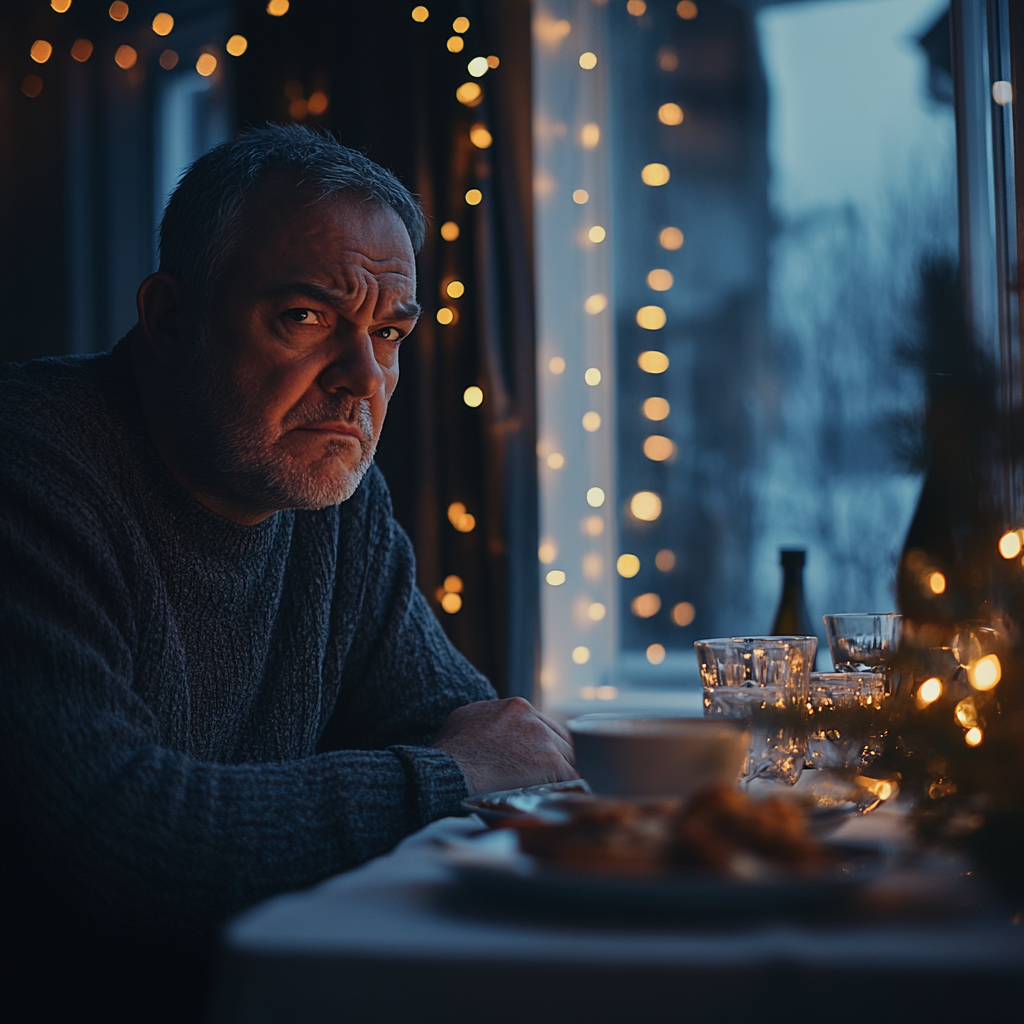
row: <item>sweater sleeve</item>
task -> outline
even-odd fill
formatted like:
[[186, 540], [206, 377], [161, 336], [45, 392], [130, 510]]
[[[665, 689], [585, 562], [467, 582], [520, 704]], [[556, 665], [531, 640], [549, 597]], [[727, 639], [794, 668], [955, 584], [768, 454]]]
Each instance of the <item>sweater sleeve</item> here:
[[437, 752], [423, 753], [423, 745], [430, 743], [453, 709], [472, 702], [497, 698], [492, 686], [451, 643], [416, 583], [415, 559], [409, 538], [393, 517], [388, 490], [381, 474], [374, 468], [364, 482], [365, 504], [342, 527], [338, 565], [354, 567], [360, 578], [341, 572], [337, 585], [343, 594], [361, 593], [358, 630], [339, 629], [337, 633], [354, 636], [353, 643], [333, 666], [340, 679], [339, 695], [321, 739], [319, 749], [403, 746], [403, 755], [413, 762]]
[[[0, 721], [0, 757], [6, 834], [70, 883], [88, 911], [102, 920], [187, 933], [214, 927], [232, 913], [264, 897], [313, 882], [389, 849], [405, 834], [454, 809], [466, 791], [457, 763], [444, 752], [408, 743], [418, 731], [432, 728], [441, 711], [421, 692], [410, 719], [375, 730], [390, 739], [392, 748], [336, 750], [280, 763], [227, 764], [204, 762], [162, 745], [156, 716], [133, 686], [134, 662], [141, 642], [138, 625], [147, 613], [124, 577], [125, 545], [115, 514], [105, 512], [102, 483], [77, 466], [74, 455], [54, 449], [45, 461], [10, 454], [0, 468], [0, 558], [4, 564], [0, 593], [2, 715]], [[58, 477], [74, 478], [75, 487], [54, 488]]]

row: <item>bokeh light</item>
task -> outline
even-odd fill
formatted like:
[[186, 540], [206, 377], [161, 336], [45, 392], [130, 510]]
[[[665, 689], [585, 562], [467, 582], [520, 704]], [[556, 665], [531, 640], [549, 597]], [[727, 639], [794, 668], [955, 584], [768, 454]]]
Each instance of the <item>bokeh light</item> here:
[[160, 55], [158, 62], [161, 67], [166, 70], [171, 70], [176, 67], [179, 61], [179, 55], [172, 49], [165, 49]]
[[446, 286], [445, 291], [448, 296], [456, 299], [462, 297], [465, 292], [465, 285], [460, 280], [453, 280]]
[[464, 105], [471, 108], [478, 106], [482, 102], [483, 94], [482, 86], [475, 82], [467, 82], [460, 85], [456, 91], [456, 97], [459, 102]]
[[644, 619], [652, 617], [657, 614], [661, 607], [661, 599], [659, 595], [655, 593], [650, 592], [639, 595], [633, 599], [630, 605], [631, 611], [636, 617]]
[[469, 61], [467, 68], [468, 73], [475, 78], [482, 77], [490, 69], [486, 57], [478, 56]]
[[574, 663], [578, 665], [586, 664], [590, 659], [590, 650], [585, 646], [578, 646], [573, 649], [571, 656]]
[[599, 125], [595, 123], [591, 122], [583, 125], [580, 130], [579, 135], [580, 145], [585, 149], [593, 149], [597, 147], [600, 141], [601, 134]]
[[227, 42], [225, 48], [228, 54], [237, 57], [242, 55], [246, 52], [248, 45], [247, 38], [239, 34], [235, 34], [230, 37]]
[[633, 495], [630, 501], [630, 512], [636, 518], [642, 521], [650, 522], [656, 520], [662, 513], [662, 500], [657, 493], [650, 491], [640, 491]]
[[647, 659], [652, 665], [660, 665], [665, 659], [666, 655], [666, 651], [663, 645], [659, 643], [653, 643], [647, 647], [646, 653]]
[[449, 52], [456, 53], [460, 52], [464, 49], [465, 41], [460, 35], [454, 35], [449, 37], [446, 43], [446, 47]]
[[458, 239], [460, 235], [460, 227], [453, 221], [447, 221], [441, 225], [440, 232], [443, 239], [447, 241], [454, 241]]
[[469, 30], [470, 24], [469, 19], [463, 16], [460, 16], [453, 20], [453, 30], [458, 33], [464, 33]]
[[697, 17], [698, 11], [696, 3], [691, 0], [680, 0], [676, 7], [676, 12], [679, 17], [684, 20], [692, 20]]
[[652, 269], [647, 276], [647, 284], [652, 290], [659, 291], [666, 291], [672, 288], [674, 281], [673, 275], [667, 269]]
[[545, 577], [547, 583], [552, 586], [559, 586], [565, 583], [566, 579], [566, 575], [564, 571], [560, 570], [550, 570]]
[[659, 397], [652, 397], [645, 400], [642, 407], [643, 414], [648, 419], [654, 421], [661, 421], [667, 418], [670, 412], [670, 404], [666, 399]]
[[87, 61], [94, 51], [94, 44], [88, 39], [81, 38], [75, 40], [70, 52], [73, 59], [79, 62], [83, 62]]
[[137, 52], [131, 46], [125, 45], [120, 45], [115, 53], [114, 60], [117, 65], [125, 70], [133, 68], [137, 61]]
[[109, 18], [118, 22], [122, 22], [127, 18], [129, 11], [128, 4], [119, 0], [115, 0], [108, 9]]
[[454, 311], [447, 307], [443, 307], [437, 311], [436, 319], [439, 324], [447, 326], [453, 322], [455, 318]]
[[640, 308], [636, 314], [636, 321], [638, 325], [647, 330], [657, 330], [663, 328], [667, 320], [666, 313], [662, 307], [655, 305], [649, 305]]
[[607, 308], [608, 302], [606, 296], [600, 293], [595, 293], [587, 298], [584, 304], [584, 308], [587, 313], [593, 315], [599, 314]]
[[555, 375], [560, 375], [565, 371], [566, 365], [564, 358], [556, 356], [550, 359], [548, 363], [548, 368], [551, 373]]
[[617, 573], [624, 578], [633, 578], [639, 573], [640, 567], [640, 560], [636, 555], [629, 553], [624, 553], [618, 557], [616, 564]]
[[465, 389], [463, 396], [464, 403], [471, 408], [477, 408], [484, 402], [484, 394], [482, 390], [479, 386], [473, 385]]
[[658, 118], [660, 122], [666, 125], [674, 126], [682, 123], [684, 119], [684, 113], [681, 107], [675, 103], [670, 102], [661, 105], [658, 109]]
[[996, 654], [990, 654], [968, 665], [968, 676], [971, 686], [980, 691], [987, 691], [995, 687], [1001, 679], [1001, 663]]
[[1008, 531], [999, 539], [998, 549], [1001, 556], [1005, 559], [1009, 560], [1014, 558], [1021, 553], [1022, 547], [1022, 543], [1020, 533], [1016, 531]]
[[474, 146], [480, 149], [485, 149], [490, 147], [493, 142], [493, 137], [487, 128], [483, 125], [477, 124], [470, 129], [470, 139]]
[[573, 201], [578, 205], [583, 205], [587, 203], [590, 197], [588, 192], [583, 189], [576, 189], [572, 194]]
[[661, 163], [651, 163], [644, 166], [641, 172], [641, 178], [644, 183], [653, 187], [661, 186], [667, 183], [670, 179], [670, 172], [668, 167]]
[[597, 56], [593, 52], [587, 51], [582, 54], [579, 58], [579, 66], [585, 70], [590, 70], [596, 67], [597, 63]]
[[154, 17], [151, 26], [154, 33], [160, 36], [166, 36], [174, 29], [174, 17], [167, 13], [161, 12]]
[[673, 621], [677, 626], [684, 627], [688, 626], [694, 621], [695, 615], [695, 609], [692, 603], [683, 601], [674, 605], [671, 615]]
[[665, 249], [671, 251], [677, 250], [683, 246], [684, 242], [684, 236], [682, 231], [675, 227], [665, 227], [659, 234], [659, 244]]
[[604, 241], [607, 234], [606, 230], [603, 226], [595, 225], [588, 230], [588, 237], [591, 242], [596, 244]]
[[587, 502], [590, 506], [595, 508], [603, 506], [605, 499], [605, 493], [602, 488], [595, 486], [588, 489], [586, 493], [586, 498]]
[[422, 23], [428, 19], [429, 15], [429, 11], [425, 6], [419, 5], [414, 7], [411, 13], [411, 17], [415, 22]]
[[660, 549], [655, 556], [655, 565], [658, 570], [665, 573], [669, 572], [675, 567], [676, 561], [676, 555], [669, 549]]
[[643, 451], [646, 457], [652, 461], [661, 462], [672, 458], [675, 453], [675, 446], [671, 439], [661, 435], [651, 435], [644, 440]]
[[927, 705], [935, 702], [941, 696], [943, 688], [940, 680], [935, 677], [931, 677], [923, 682], [918, 690], [917, 699], [923, 705]]
[[650, 350], [640, 353], [637, 361], [640, 368], [645, 372], [653, 374], [658, 374], [666, 371], [669, 366], [669, 359], [664, 353], [657, 351]]
[[586, 384], [590, 386], [596, 386], [600, 384], [602, 379], [601, 370], [595, 367], [590, 367], [585, 371], [584, 378]]
[[267, 13], [275, 17], [280, 17], [287, 13], [290, 7], [290, 0], [269, 0], [266, 9]]
[[601, 423], [601, 416], [595, 411], [587, 411], [582, 418], [582, 425], [585, 431], [592, 433], [600, 429]]
[[196, 65], [196, 70], [202, 77], [209, 77], [214, 73], [217, 67], [217, 59], [212, 53], [202, 53], [197, 60]]
[[43, 88], [43, 80], [38, 75], [30, 74], [24, 78], [21, 88], [22, 93], [29, 98], [36, 98], [41, 92]]
[[482, 201], [482, 192], [478, 189], [469, 189], [465, 195], [465, 200], [468, 205], [474, 206], [479, 205]]
[[550, 538], [543, 538], [538, 549], [538, 560], [544, 564], [551, 564], [557, 558], [558, 550], [554, 540]]
[[30, 48], [29, 55], [32, 60], [37, 63], [42, 64], [48, 61], [53, 51], [52, 45], [46, 40], [39, 39], [33, 42]]

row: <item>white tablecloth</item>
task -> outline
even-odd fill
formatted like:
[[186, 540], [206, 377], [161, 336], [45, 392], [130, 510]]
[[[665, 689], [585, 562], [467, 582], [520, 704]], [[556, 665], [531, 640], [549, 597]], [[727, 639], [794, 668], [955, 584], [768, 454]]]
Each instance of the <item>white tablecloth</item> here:
[[[272, 899], [240, 916], [227, 929], [213, 1012], [217, 1024], [295, 1024], [299, 1022], [493, 1022], [712, 1021], [773, 1022], [798, 1018], [835, 1024], [845, 1021], [999, 1022], [1014, 1019], [1024, 972], [1024, 928], [998, 905], [954, 914], [956, 876], [904, 878], [890, 893], [877, 893], [875, 916], [815, 923], [783, 922], [682, 925], [576, 919], [511, 911], [458, 899], [458, 887], [444, 862], [443, 841], [480, 828], [476, 819], [444, 819], [408, 838], [391, 853], [309, 890]], [[897, 818], [880, 813], [850, 823], [853, 829], [895, 832]], [[945, 913], [921, 916], [928, 904], [948, 905]], [[915, 912], [888, 910], [908, 896]]]

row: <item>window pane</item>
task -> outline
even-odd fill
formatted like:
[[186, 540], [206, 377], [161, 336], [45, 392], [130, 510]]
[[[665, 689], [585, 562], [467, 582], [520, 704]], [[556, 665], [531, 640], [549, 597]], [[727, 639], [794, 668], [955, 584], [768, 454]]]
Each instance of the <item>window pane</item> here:
[[922, 258], [956, 254], [954, 120], [938, 60], [919, 41], [946, 12], [935, 0], [841, 0], [794, 4], [699, 3], [696, 17], [680, 18], [673, 4], [651, 4], [636, 18], [622, 4], [536, 3], [535, 8], [535, 139], [538, 264], [543, 688], [549, 707], [612, 698], [696, 706], [695, 638], [769, 630], [781, 587], [778, 548], [807, 547], [806, 582], [811, 613], [892, 608], [895, 560], [921, 481], [908, 455], [923, 388], [907, 354], [916, 330], [917, 279]]

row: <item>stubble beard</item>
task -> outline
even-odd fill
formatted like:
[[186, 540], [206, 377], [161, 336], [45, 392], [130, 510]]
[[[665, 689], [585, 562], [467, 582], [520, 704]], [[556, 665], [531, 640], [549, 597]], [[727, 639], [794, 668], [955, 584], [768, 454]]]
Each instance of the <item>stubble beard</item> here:
[[[345, 395], [288, 413], [277, 431], [270, 431], [226, 366], [216, 360], [213, 347], [206, 338], [197, 345], [196, 358], [188, 360], [174, 380], [185, 442], [198, 484], [259, 511], [275, 511], [289, 508], [315, 510], [344, 502], [354, 494], [373, 461], [377, 441], [368, 402]], [[289, 430], [345, 421], [353, 425], [359, 433], [360, 456], [354, 467], [343, 461], [352, 451], [352, 443], [336, 439], [325, 440], [320, 453], [312, 463], [301, 463], [280, 443]]]

